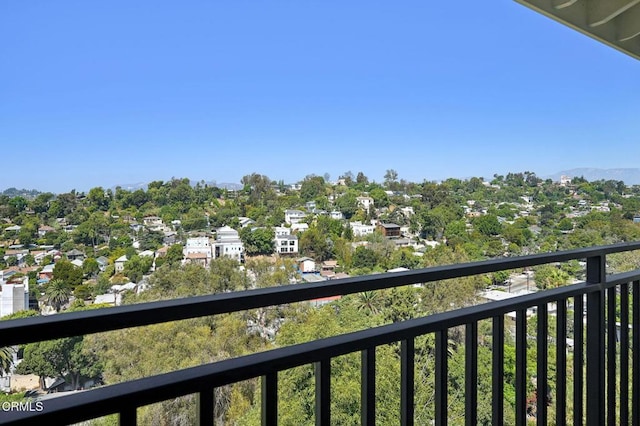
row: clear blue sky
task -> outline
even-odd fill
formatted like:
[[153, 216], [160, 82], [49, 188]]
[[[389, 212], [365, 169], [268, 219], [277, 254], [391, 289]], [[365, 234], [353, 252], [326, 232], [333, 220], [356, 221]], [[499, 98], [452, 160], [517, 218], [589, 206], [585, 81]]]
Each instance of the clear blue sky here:
[[62, 192], [180, 177], [238, 183], [241, 177], [254, 171], [285, 182], [300, 181], [305, 175], [329, 173], [333, 180], [346, 171], [363, 171], [370, 179], [381, 181], [386, 169], [397, 169], [400, 178], [417, 181], [531, 170], [541, 176], [576, 167], [637, 167], [640, 150], [640, 62], [508, 0], [451, 2], [354, 0], [250, 1], [78, 0], [1, 0], [0, 7], [0, 189], [13, 187]]

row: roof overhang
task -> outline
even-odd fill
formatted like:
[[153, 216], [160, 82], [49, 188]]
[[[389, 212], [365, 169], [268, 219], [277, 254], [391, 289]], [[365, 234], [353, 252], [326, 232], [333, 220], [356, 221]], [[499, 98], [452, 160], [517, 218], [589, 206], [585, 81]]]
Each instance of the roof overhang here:
[[635, 58], [640, 60], [640, 0], [514, 0], [568, 26]]

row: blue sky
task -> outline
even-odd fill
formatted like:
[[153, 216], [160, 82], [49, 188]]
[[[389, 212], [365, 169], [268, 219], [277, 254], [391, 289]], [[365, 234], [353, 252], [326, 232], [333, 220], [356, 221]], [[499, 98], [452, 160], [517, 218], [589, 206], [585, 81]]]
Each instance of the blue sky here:
[[638, 167], [640, 123], [640, 62], [508, 0], [450, 2], [351, 0], [249, 2], [136, 0], [83, 1], [57, 0], [3, 0], [0, 4], [0, 143], [3, 161], [0, 170], [0, 189], [15, 187], [57, 192], [184, 177], [199, 181], [238, 182], [243, 175], [256, 172], [292, 183], [308, 175], [329, 173], [333, 180], [346, 171], [363, 171], [370, 179], [381, 181], [386, 169], [397, 169], [400, 178], [418, 181], [532, 170], [541, 176], [576, 167]]

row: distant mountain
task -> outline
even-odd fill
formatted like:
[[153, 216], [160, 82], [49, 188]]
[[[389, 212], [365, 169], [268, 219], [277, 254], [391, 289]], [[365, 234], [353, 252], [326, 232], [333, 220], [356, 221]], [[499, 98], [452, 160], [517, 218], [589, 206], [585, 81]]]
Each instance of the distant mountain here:
[[146, 191], [148, 186], [148, 183], [140, 182], [136, 183], [126, 184], [118, 184], [111, 187], [112, 190], [115, 191], [115, 189], [119, 187], [124, 190], [132, 192], [141, 189]]
[[34, 189], [29, 190], [25, 189], [18, 189], [13, 187], [4, 190], [0, 194], [7, 196], [11, 198], [19, 196], [23, 197], [27, 199], [32, 199], [38, 196], [41, 192]]
[[622, 168], [610, 169], [588, 168], [576, 168], [569, 170], [561, 171], [546, 177], [552, 179], [555, 181], [559, 180], [562, 175], [573, 177], [584, 177], [587, 181], [610, 180], [622, 181], [627, 185], [635, 185], [640, 184], [640, 168]]
[[[124, 190], [132, 192], [141, 189], [146, 191], [148, 188], [148, 183], [141, 182], [137, 183], [125, 184], [120, 184], [112, 186], [111, 189], [115, 192], [115, 188], [119, 187]], [[208, 186], [211, 186], [229, 190], [239, 190], [243, 188], [243, 185], [236, 183], [218, 183], [215, 181], [207, 181], [203, 183]], [[194, 186], [202, 181], [191, 180], [190, 183], [193, 187]]]
[[217, 187], [222, 189], [233, 190], [235, 191], [243, 189], [243, 185], [235, 183], [217, 183], [213, 182], [213, 185]]

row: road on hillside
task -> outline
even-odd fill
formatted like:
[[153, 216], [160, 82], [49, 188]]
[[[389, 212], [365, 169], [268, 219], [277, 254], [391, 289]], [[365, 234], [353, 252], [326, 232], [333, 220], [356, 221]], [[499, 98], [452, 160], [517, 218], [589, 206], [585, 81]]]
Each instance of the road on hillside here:
[[508, 280], [510, 284], [504, 286], [506, 290], [512, 293], [516, 293], [523, 290], [531, 290], [535, 291], [536, 289], [532, 273], [527, 274], [522, 273], [518, 274], [512, 274]]

